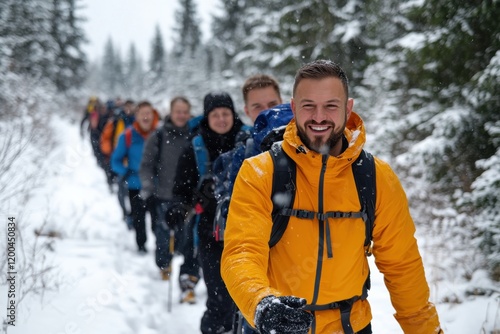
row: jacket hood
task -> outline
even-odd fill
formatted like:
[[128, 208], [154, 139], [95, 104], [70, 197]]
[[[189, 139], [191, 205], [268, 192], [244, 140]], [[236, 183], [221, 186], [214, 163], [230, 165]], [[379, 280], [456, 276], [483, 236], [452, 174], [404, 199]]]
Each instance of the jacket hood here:
[[[364, 124], [360, 116], [354, 112], [351, 112], [351, 116], [346, 123], [346, 127], [344, 131], [344, 137], [348, 144], [348, 147], [338, 157], [328, 156], [327, 168], [333, 168], [339, 171], [351, 166], [350, 165], [356, 160], [364, 146], [366, 139], [365, 129]], [[286, 153], [296, 162], [298, 166], [302, 166], [302, 168], [314, 170], [319, 170], [318, 165], [320, 166], [322, 162], [322, 155], [307, 148], [298, 136], [297, 129], [296, 120], [295, 118], [290, 121], [285, 131], [283, 147]]]

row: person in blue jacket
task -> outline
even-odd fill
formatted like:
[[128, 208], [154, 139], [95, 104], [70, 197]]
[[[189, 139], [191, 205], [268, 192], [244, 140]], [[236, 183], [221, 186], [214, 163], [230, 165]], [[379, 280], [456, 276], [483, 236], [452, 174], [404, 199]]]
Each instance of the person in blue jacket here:
[[[158, 114], [149, 101], [144, 101], [137, 104], [134, 123], [123, 132], [118, 139], [118, 143], [111, 157], [111, 166], [114, 172], [127, 183], [134, 229], [136, 233], [136, 240], [139, 253], [147, 253], [145, 245], [147, 239], [145, 219], [146, 211], [149, 211], [152, 217], [152, 222], [156, 221], [156, 209], [154, 203], [149, 203], [140, 197], [141, 184], [139, 176], [139, 170], [143, 153], [145, 141], [155, 129], [159, 119]], [[156, 227], [152, 226], [153, 230]]]

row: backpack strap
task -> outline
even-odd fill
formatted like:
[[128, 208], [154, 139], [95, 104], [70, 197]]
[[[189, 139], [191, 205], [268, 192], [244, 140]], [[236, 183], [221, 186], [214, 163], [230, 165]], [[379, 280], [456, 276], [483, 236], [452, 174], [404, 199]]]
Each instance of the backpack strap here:
[[156, 162], [156, 167], [157, 169], [160, 165], [161, 161], [161, 157], [163, 145], [163, 129], [161, 128], [160, 127], [157, 131], [157, 143], [156, 141], [157, 147], [157, 153], [155, 158]]
[[[273, 209], [272, 214], [273, 224], [269, 244], [270, 249], [279, 241], [287, 227], [291, 215], [303, 219], [313, 219], [317, 216], [320, 221], [330, 218], [362, 218], [365, 223], [365, 256], [371, 256], [372, 234], [375, 217], [376, 190], [375, 165], [373, 156], [363, 150], [359, 156], [352, 165], [353, 174], [355, 181], [361, 208], [360, 212], [343, 212], [331, 211], [324, 213], [319, 213], [307, 210], [293, 209], [295, 193], [296, 167], [295, 162], [282, 150], [281, 141], [272, 145], [270, 151], [274, 166], [273, 183], [271, 197], [273, 201]], [[362, 295], [343, 300], [321, 305], [306, 305], [305, 309], [313, 312], [330, 309], [339, 309], [341, 314], [341, 323], [345, 334], [354, 334], [350, 321], [350, 316], [353, 304], [358, 300], [366, 300], [371, 285], [369, 273], [362, 289]]]
[[361, 207], [361, 213], [364, 214], [363, 219], [365, 223], [365, 254], [369, 257], [372, 253], [372, 233], [374, 225], [375, 217], [376, 189], [375, 164], [373, 155], [363, 150], [352, 165], [353, 174], [358, 192], [358, 195]]
[[292, 159], [282, 150], [281, 142], [276, 142], [271, 146], [270, 153], [274, 166], [272, 189], [271, 198], [273, 202], [273, 207], [272, 216], [273, 224], [270, 239], [268, 243], [270, 248], [274, 246], [281, 238], [287, 227], [290, 216], [281, 214], [283, 210], [291, 208], [294, 202], [296, 189], [295, 185], [296, 175], [296, 165]]
[[132, 142], [132, 129], [133, 128], [129, 127], [125, 130], [125, 141], [126, 147], [128, 150], [131, 146]]
[[201, 135], [197, 135], [192, 139], [192, 143], [194, 151], [197, 168], [200, 175], [199, 182], [199, 186], [201, 183], [207, 175], [211, 172], [211, 164], [208, 151], [206, 148], [205, 144]]

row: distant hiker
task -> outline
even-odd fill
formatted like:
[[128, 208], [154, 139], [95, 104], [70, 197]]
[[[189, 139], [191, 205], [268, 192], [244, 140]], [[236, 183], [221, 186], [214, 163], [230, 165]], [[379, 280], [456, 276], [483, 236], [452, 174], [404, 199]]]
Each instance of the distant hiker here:
[[[243, 138], [238, 138], [235, 148], [220, 155], [214, 163], [215, 185], [215, 193], [218, 204], [217, 210], [223, 210], [223, 213], [216, 212], [216, 220], [225, 222], [226, 215], [233, 184], [237, 173], [244, 159], [255, 152], [262, 152], [257, 147], [255, 151], [252, 136], [256, 129], [249, 128], [248, 135]], [[250, 119], [253, 124], [261, 112], [272, 107], [279, 105], [282, 101], [280, 93], [279, 84], [272, 76], [264, 74], [251, 75], [242, 86], [242, 93], [244, 101], [244, 109], [245, 113]], [[223, 238], [218, 233], [223, 226], [218, 226], [216, 221], [214, 227], [214, 231], [216, 239]], [[282, 126], [281, 120], [270, 122], [274, 124], [280, 123]], [[264, 130], [259, 125], [258, 131]]]
[[170, 280], [172, 255], [169, 251], [170, 245], [170, 231], [175, 230], [175, 249], [184, 255], [184, 263], [180, 266], [179, 280], [181, 291], [181, 302], [195, 303], [194, 289], [199, 279], [199, 264], [193, 250], [193, 233], [184, 223], [184, 212], [178, 210], [181, 203], [175, 200], [173, 194], [174, 179], [179, 158], [189, 145], [192, 134], [192, 128], [189, 122], [191, 118], [191, 104], [185, 97], [177, 96], [172, 99], [170, 105], [170, 113], [162, 125], [150, 136], [146, 142], [139, 173], [142, 187], [140, 194], [142, 198], [148, 201], [155, 201], [159, 212], [158, 217], [159, 221], [155, 223], [156, 249], [156, 263], [159, 268], [163, 280]]
[[204, 279], [207, 289], [207, 296], [206, 309], [202, 318], [200, 327], [202, 333], [222, 333], [231, 330], [234, 306], [220, 275], [220, 259], [223, 246], [222, 242], [216, 241], [213, 235], [213, 222], [216, 206], [216, 202], [213, 196], [213, 176], [211, 172], [211, 163], [222, 153], [231, 150], [235, 145], [235, 139], [244, 126], [236, 114], [231, 97], [226, 93], [208, 93], [204, 99], [204, 117], [200, 124], [200, 134], [194, 137], [191, 144], [182, 155], [178, 163], [174, 186], [174, 194], [184, 205], [196, 208], [197, 216], [197, 235], [199, 239], [199, 254], [202, 266]]
[[111, 186], [113, 182], [117, 182], [118, 186], [118, 200], [123, 212], [123, 218], [129, 227], [133, 228], [132, 223], [132, 219], [125, 203], [127, 196], [127, 187], [124, 178], [115, 178], [116, 174], [111, 170], [111, 156], [118, 143], [118, 138], [126, 128], [132, 125], [134, 121], [134, 100], [127, 100], [122, 106], [115, 109], [114, 115], [107, 123], [101, 135], [100, 142], [101, 150], [106, 160], [109, 165], [111, 174], [108, 178], [108, 184]]
[[99, 144], [99, 139], [102, 129], [100, 126], [102, 122], [102, 118], [107, 118], [107, 113], [106, 106], [95, 96], [90, 97], [86, 107], [84, 113], [80, 126], [80, 134], [83, 139], [85, 123], [87, 125], [86, 127], [90, 134], [90, 140], [94, 155], [96, 157], [98, 165], [102, 168], [102, 163], [103, 159]]
[[244, 112], [250, 119], [253, 125], [258, 115], [263, 111], [273, 107], [282, 103], [279, 85], [275, 78], [269, 75], [263, 74], [256, 74], [258, 75], [249, 76], [242, 87], [242, 93], [245, 105], [244, 106]]
[[[255, 124], [249, 133], [252, 135], [237, 143], [234, 149], [220, 155], [215, 161], [213, 165], [213, 169], [215, 177], [214, 191], [217, 202], [216, 214], [214, 221], [214, 235], [217, 241], [223, 241], [224, 230], [231, 194], [236, 176], [244, 159], [261, 152], [260, 144], [264, 138], [263, 132], [269, 133], [276, 126], [286, 125], [291, 118], [291, 112], [289, 105], [285, 106], [281, 106], [273, 111], [266, 111], [267, 109], [280, 105], [282, 101], [279, 85], [276, 80], [272, 76], [263, 74], [249, 76], [242, 86], [242, 92], [244, 103], [244, 109], [245, 113], [250, 119], [253, 124], [259, 119], [264, 111], [268, 113], [269, 116]], [[235, 324], [236, 327], [247, 326], [239, 323], [243, 320], [240, 315], [236, 315]]]
[[[147, 253], [145, 245], [147, 238], [145, 216], [148, 210], [153, 222], [157, 221], [155, 203], [145, 201], [139, 195], [141, 187], [139, 176], [139, 168], [141, 163], [145, 141], [155, 129], [159, 118], [158, 114], [148, 101], [143, 101], [137, 105], [135, 113], [135, 120], [132, 126], [128, 127], [119, 137], [117, 146], [112, 155], [111, 160], [111, 165], [114, 172], [120, 177], [124, 179], [128, 187], [128, 193], [130, 201], [133, 220], [133, 224], [136, 234], [136, 240], [139, 253]], [[155, 227], [153, 223], [153, 232]]]
[[[97, 97], [95, 96], [91, 96], [88, 101], [83, 111], [83, 116], [80, 125], [80, 136], [83, 137], [84, 135], [84, 129], [86, 126], [86, 131], [90, 130], [92, 117], [94, 112], [98, 112], [98, 108], [97, 106], [101, 103]], [[97, 122], [94, 122], [95, 126], [97, 126]], [[96, 121], [99, 118], [95, 118]]]
[[[301, 66], [296, 75], [291, 102], [294, 118], [287, 126], [282, 143], [274, 146], [273, 150], [245, 160], [237, 177], [232, 195], [225, 234], [221, 272], [227, 287], [246, 320], [261, 333], [371, 333], [371, 313], [367, 298], [370, 286], [367, 256], [373, 251], [378, 268], [383, 274], [396, 312], [395, 316], [405, 333], [442, 333], [435, 307], [429, 300], [429, 289], [414, 233], [415, 227], [410, 214], [405, 194], [397, 177], [387, 164], [363, 151], [365, 132], [363, 122], [353, 110], [353, 99], [349, 98], [347, 78], [343, 70], [331, 61], [320, 60]], [[281, 167], [280, 160], [290, 167], [285, 169], [289, 180], [287, 189], [270, 198], [274, 188], [274, 175]], [[357, 187], [357, 179], [367, 182], [360, 190], [373, 200], [361, 201]], [[273, 232], [280, 221], [284, 223], [279, 239], [273, 243]], [[353, 174], [363, 165], [372, 166], [372, 172], [364, 175]]]

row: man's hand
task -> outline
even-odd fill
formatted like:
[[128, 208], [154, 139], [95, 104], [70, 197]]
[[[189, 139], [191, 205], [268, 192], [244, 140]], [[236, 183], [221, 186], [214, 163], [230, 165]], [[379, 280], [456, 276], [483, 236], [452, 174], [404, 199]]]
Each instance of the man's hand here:
[[292, 296], [276, 297], [271, 295], [264, 298], [258, 304], [255, 315], [255, 324], [260, 333], [271, 334], [291, 333], [300, 334], [307, 334], [312, 323], [313, 319], [313, 315], [302, 308], [306, 305], [306, 300]]
[[182, 225], [183, 224], [187, 214], [187, 210], [184, 206], [180, 204], [176, 204], [169, 207], [165, 212], [165, 221], [166, 221], [169, 228], [175, 228]]
[[143, 189], [141, 189], [139, 194], [142, 199], [147, 201], [152, 195], [151, 193]]

